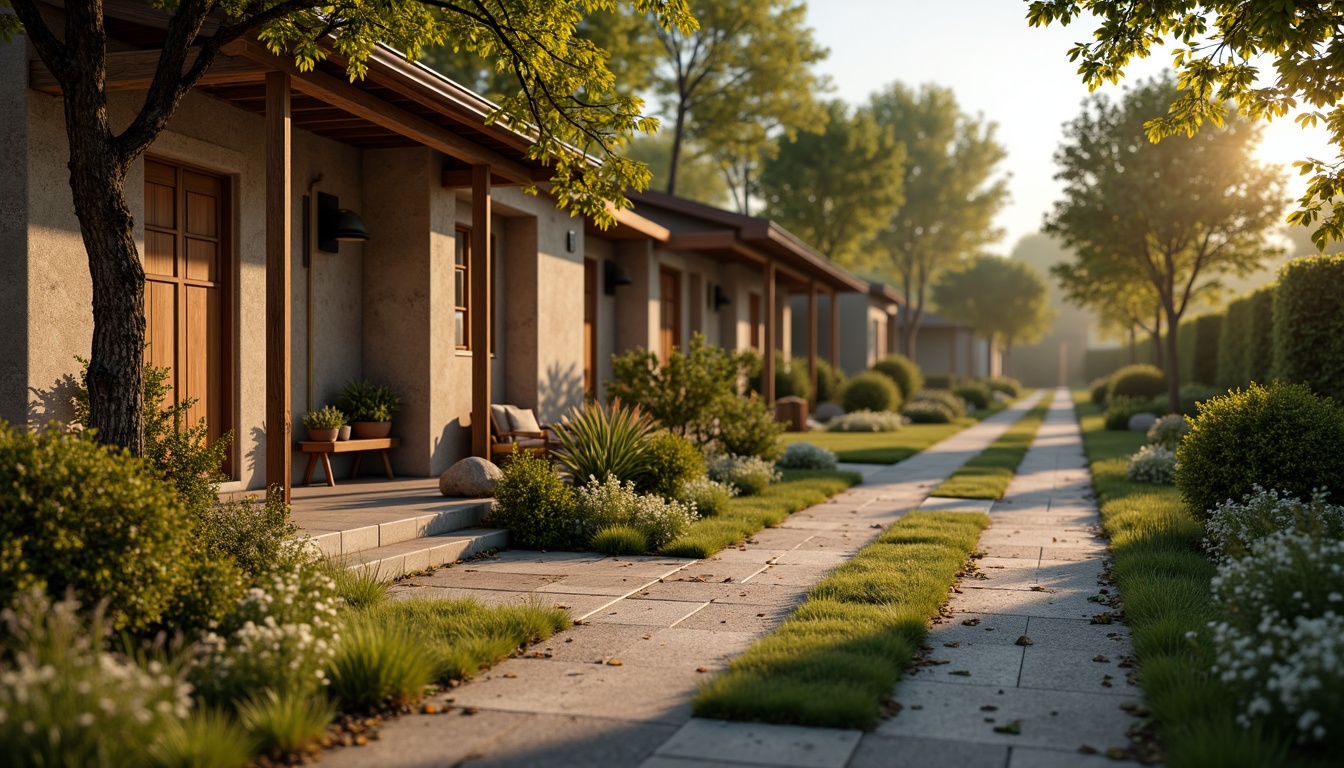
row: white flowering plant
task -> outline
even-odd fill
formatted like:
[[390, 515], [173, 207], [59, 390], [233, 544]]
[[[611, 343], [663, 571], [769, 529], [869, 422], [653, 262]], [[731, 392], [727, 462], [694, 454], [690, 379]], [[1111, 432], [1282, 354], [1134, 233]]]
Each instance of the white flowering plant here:
[[802, 442], [788, 444], [783, 456], [776, 463], [780, 469], [836, 470], [838, 465], [838, 457], [834, 452], [811, 443]]
[[589, 482], [575, 489], [581, 538], [589, 542], [599, 531], [615, 526], [629, 526], [643, 532], [650, 548], [656, 549], [686, 532], [699, 515], [693, 502], [667, 501], [656, 495], [640, 495], [633, 482], [623, 483], [611, 474], [603, 482], [590, 475]]
[[727, 511], [729, 503], [738, 493], [736, 487], [709, 479], [708, 476], [703, 475], [683, 482], [679, 488], [675, 498], [680, 501], [694, 506], [700, 516], [715, 516]]
[[890, 432], [899, 430], [904, 425], [905, 421], [901, 415], [890, 411], [857, 410], [834, 418], [828, 422], [826, 427], [828, 431], [843, 432]]
[[17, 768], [44, 766], [113, 766], [145, 764], [150, 746], [190, 713], [192, 688], [175, 668], [155, 660], [138, 661], [106, 650], [105, 624], [99, 610], [86, 621], [73, 597], [52, 604], [40, 589], [19, 593], [11, 606], [0, 613], [6, 630], [0, 661], [0, 763]]
[[1169, 414], [1161, 417], [1149, 428], [1146, 436], [1149, 444], [1162, 447], [1174, 452], [1184, 437], [1190, 430], [1191, 425], [1187, 417], [1181, 414]]
[[754, 456], [721, 455], [710, 459], [707, 463], [707, 473], [710, 479], [733, 486], [743, 496], [756, 495], [764, 491], [771, 483], [778, 482], [782, 477], [774, 464]]
[[1130, 459], [1126, 469], [1126, 479], [1132, 482], [1165, 485], [1174, 485], [1177, 460], [1173, 451], [1165, 447], [1154, 445], [1145, 445], [1135, 454]]
[[1319, 489], [1305, 502], [1284, 492], [1255, 485], [1253, 491], [1238, 501], [1228, 500], [1214, 507], [1205, 526], [1206, 536], [1204, 544], [1209, 553], [1217, 559], [1238, 558], [1246, 555], [1261, 541], [1274, 532], [1293, 531], [1321, 538], [1336, 540], [1344, 539], [1344, 507], [1328, 503], [1328, 492]]
[[1238, 723], [1248, 728], [1260, 720], [1281, 732], [1291, 734], [1298, 743], [1336, 753], [1344, 747], [1344, 654], [1344, 542], [1288, 530], [1271, 533], [1243, 558], [1223, 560], [1213, 581], [1213, 606], [1220, 619], [1209, 624], [1215, 655], [1214, 673], [1235, 694], [1239, 705]]
[[214, 631], [206, 633], [196, 645], [197, 657], [190, 675], [203, 700], [215, 705], [230, 707], [264, 690], [301, 696], [311, 694], [326, 685], [326, 667], [334, 652], [337, 636], [339, 604], [334, 581], [319, 567], [310, 565], [270, 575], [270, 582], [247, 589], [233, 614]]

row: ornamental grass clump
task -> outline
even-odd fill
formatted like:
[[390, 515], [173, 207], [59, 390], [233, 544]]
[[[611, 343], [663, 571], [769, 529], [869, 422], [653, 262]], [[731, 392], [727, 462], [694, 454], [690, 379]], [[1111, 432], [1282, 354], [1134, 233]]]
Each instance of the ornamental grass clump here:
[[656, 495], [640, 495], [632, 483], [624, 483], [609, 474], [603, 482], [593, 478], [576, 490], [578, 529], [582, 540], [590, 546], [596, 534], [613, 526], [624, 526], [636, 529], [644, 535], [648, 547], [657, 548], [686, 532], [698, 516], [694, 506], [678, 501], [666, 501]]
[[837, 469], [838, 461], [836, 454], [831, 451], [811, 443], [797, 442], [788, 445], [782, 458], [776, 464], [781, 469], [798, 469], [833, 470]]
[[614, 525], [599, 530], [593, 537], [593, 549], [600, 553], [611, 556], [634, 555], [641, 555], [649, 549], [648, 538], [640, 529], [625, 525]]
[[318, 743], [325, 735], [327, 727], [335, 715], [333, 707], [324, 695], [306, 696], [291, 692], [281, 693], [268, 689], [255, 693], [237, 706], [238, 720], [262, 753], [278, 759], [305, 751], [317, 751]]
[[772, 483], [778, 482], [781, 476], [773, 463], [752, 456], [723, 455], [712, 459], [707, 464], [709, 479], [734, 487], [741, 496], [759, 495]]
[[893, 432], [898, 430], [904, 425], [904, 421], [899, 414], [887, 411], [859, 410], [833, 418], [826, 426], [827, 431], [840, 432]]
[[1328, 503], [1326, 491], [1315, 491], [1308, 500], [1303, 501], [1273, 489], [1267, 490], [1257, 485], [1239, 501], [1228, 500], [1216, 506], [1211, 512], [1205, 525], [1206, 537], [1204, 543], [1211, 556], [1217, 559], [1240, 558], [1250, 553], [1259, 542], [1276, 533], [1294, 532], [1330, 540], [1344, 540], [1344, 507]]
[[1179, 414], [1169, 414], [1159, 418], [1147, 432], [1147, 440], [1150, 445], [1163, 447], [1174, 452], [1190, 429], [1190, 423], [1186, 416]]
[[617, 399], [609, 407], [594, 403], [571, 409], [556, 429], [556, 437], [561, 447], [554, 453], [556, 460], [571, 479], [578, 483], [589, 477], [604, 478], [611, 474], [622, 481], [643, 484], [649, 471], [650, 455], [650, 439], [657, 427], [653, 419], [638, 407], [626, 407]]
[[1215, 656], [1212, 672], [1236, 697], [1239, 709], [1235, 720], [1246, 729], [1262, 722], [1310, 750], [1337, 755], [1344, 746], [1344, 723], [1338, 715], [1344, 711], [1344, 542], [1307, 535], [1296, 531], [1281, 531], [1264, 538], [1244, 558], [1224, 560], [1213, 580], [1213, 606], [1218, 619], [1209, 624]]
[[438, 670], [433, 651], [426, 647], [425, 638], [415, 633], [408, 622], [380, 620], [365, 613], [351, 618], [342, 628], [340, 640], [328, 668], [329, 694], [345, 711], [367, 712], [413, 703], [423, 696], [425, 688], [434, 681]]
[[1173, 485], [1177, 463], [1176, 456], [1171, 449], [1157, 445], [1146, 445], [1130, 458], [1126, 470], [1126, 479], [1131, 482], [1164, 485]]
[[683, 483], [675, 496], [676, 500], [694, 506], [698, 514], [703, 517], [717, 516], [728, 510], [731, 500], [738, 495], [737, 487], [712, 480], [705, 476], [701, 476]]

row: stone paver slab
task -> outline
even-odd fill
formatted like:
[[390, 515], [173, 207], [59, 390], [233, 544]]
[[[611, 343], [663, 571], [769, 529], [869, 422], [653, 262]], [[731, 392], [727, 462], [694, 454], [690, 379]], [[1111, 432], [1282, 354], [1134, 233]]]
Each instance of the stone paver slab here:
[[864, 735], [846, 768], [930, 768], [935, 765], [962, 768], [1003, 768], [1008, 759], [1009, 748], [1003, 745], [981, 744], [912, 736], [888, 736], [871, 733]]
[[972, 499], [937, 497], [930, 497], [918, 506], [920, 511], [965, 511], [989, 513], [995, 502], [990, 499]]
[[614, 652], [613, 657], [628, 665], [699, 669], [708, 666], [722, 666], [729, 659], [742, 653], [757, 637], [756, 633], [725, 630], [710, 630], [690, 629], [679, 627], [655, 630], [647, 640], [642, 636]]
[[[550, 768], [587, 768], [610, 765], [637, 765], [676, 731], [675, 725], [642, 723], [581, 716], [540, 714], [530, 716], [504, 738], [497, 740], [488, 754], [460, 763], [463, 768], [532, 768], [539, 766]], [[436, 765], [448, 766], [454, 763], [440, 763]]]
[[676, 626], [686, 629], [747, 631], [759, 634], [770, 630], [792, 611], [792, 606], [711, 603], [681, 621]]
[[612, 666], [595, 663], [567, 662], [544, 659], [514, 659], [498, 666], [478, 679], [453, 691], [458, 706], [507, 711], [577, 715], [638, 721], [681, 724], [690, 716], [690, 699], [665, 695], [649, 696], [649, 692], [693, 690], [703, 676], [692, 669]]
[[709, 603], [694, 603], [683, 601], [653, 600], [623, 600], [593, 614], [584, 621], [589, 624], [618, 624], [651, 625], [669, 627], [696, 613]]
[[778, 766], [782, 768], [844, 768], [862, 735], [861, 731], [718, 721], [694, 718], [656, 751], [656, 756], [700, 760], [716, 760], [749, 765]]

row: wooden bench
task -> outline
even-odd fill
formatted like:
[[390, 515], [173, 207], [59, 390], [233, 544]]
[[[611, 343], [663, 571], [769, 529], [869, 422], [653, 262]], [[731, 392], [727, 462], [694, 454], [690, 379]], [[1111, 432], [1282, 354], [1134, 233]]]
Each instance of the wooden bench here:
[[351, 480], [358, 475], [363, 451], [379, 451], [388, 479], [394, 476], [387, 453], [388, 449], [398, 447], [400, 443], [399, 438], [378, 438], [376, 439], [352, 439], [343, 441], [325, 442], [300, 441], [298, 444], [301, 450], [309, 455], [307, 467], [303, 479], [303, 485], [311, 485], [313, 472], [320, 457], [325, 473], [328, 487], [335, 487], [334, 477], [329, 458], [330, 453], [355, 452], [354, 462], [350, 475]]

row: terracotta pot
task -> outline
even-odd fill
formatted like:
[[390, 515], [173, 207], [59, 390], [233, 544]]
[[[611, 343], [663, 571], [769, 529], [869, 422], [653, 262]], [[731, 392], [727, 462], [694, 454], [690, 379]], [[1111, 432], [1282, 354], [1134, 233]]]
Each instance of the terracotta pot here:
[[390, 432], [391, 422], [354, 421], [352, 425], [352, 439], [376, 439], [389, 437]]
[[308, 429], [309, 442], [336, 442], [339, 430], [334, 428], [332, 429], [310, 429]]
[[339, 441], [346, 441], [350, 439], [352, 430], [351, 426], [347, 424], [339, 428], [337, 439]]

